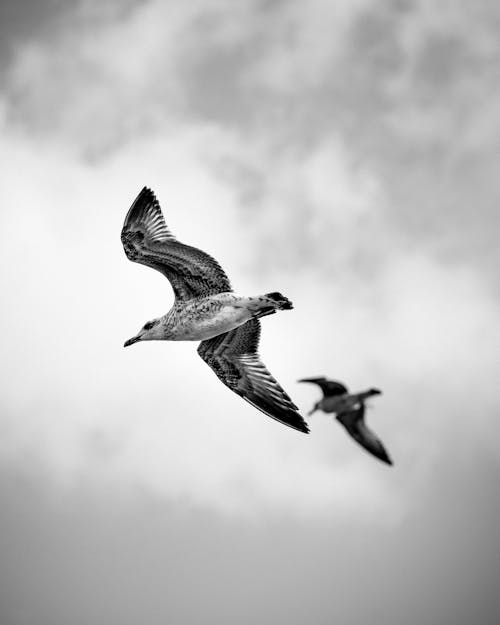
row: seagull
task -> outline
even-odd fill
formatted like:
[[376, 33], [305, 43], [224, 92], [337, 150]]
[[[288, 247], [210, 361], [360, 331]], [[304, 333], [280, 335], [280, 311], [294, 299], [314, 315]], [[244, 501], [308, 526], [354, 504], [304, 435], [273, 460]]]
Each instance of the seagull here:
[[311, 415], [317, 410], [321, 410], [326, 413], [335, 413], [335, 418], [342, 424], [353, 439], [373, 455], [387, 464], [392, 465], [392, 461], [379, 438], [366, 424], [364, 419], [365, 411], [365, 400], [372, 396], [381, 394], [380, 390], [375, 387], [359, 393], [350, 394], [345, 384], [322, 377], [302, 379], [298, 382], [310, 382], [319, 385], [323, 392], [323, 397], [307, 415]]
[[174, 290], [175, 300], [173, 306], [165, 315], [147, 322], [136, 335], [125, 342], [124, 347], [147, 340], [201, 341], [197, 352], [225, 385], [263, 413], [294, 429], [308, 434], [309, 429], [294, 403], [261, 361], [258, 350], [261, 328], [259, 318], [293, 308], [292, 302], [277, 291], [258, 296], [247, 297], [236, 295], [225, 272], [214, 258], [201, 250], [178, 241], [167, 227], [158, 201], [150, 188], [144, 187], [128, 211], [121, 234], [121, 239], [125, 253], [129, 260], [151, 267], [166, 276]]
[[312, 415], [315, 411], [320, 410], [327, 413], [337, 413], [347, 411], [356, 407], [362, 401], [372, 396], [382, 394], [379, 389], [373, 388], [366, 391], [354, 394], [350, 394], [346, 386], [339, 382], [328, 379], [324, 377], [319, 377], [315, 378], [307, 378], [299, 380], [299, 382], [308, 382], [317, 384], [323, 392], [323, 398], [315, 404], [308, 414], [308, 416]]

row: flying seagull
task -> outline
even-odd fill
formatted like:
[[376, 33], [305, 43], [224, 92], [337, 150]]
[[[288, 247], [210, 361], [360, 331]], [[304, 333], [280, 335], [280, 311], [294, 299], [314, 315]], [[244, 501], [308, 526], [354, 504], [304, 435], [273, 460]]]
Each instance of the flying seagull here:
[[309, 428], [290, 398], [260, 360], [258, 349], [260, 334], [260, 318], [280, 310], [293, 309], [292, 303], [278, 291], [258, 296], [246, 297], [234, 294], [228, 278], [216, 260], [201, 250], [178, 241], [167, 228], [159, 203], [151, 190], [144, 186], [128, 211], [121, 234], [122, 245], [129, 260], [151, 267], [167, 277], [176, 296], [171, 309], [162, 317], [148, 321], [136, 335], [124, 343], [125, 347], [141, 341], [154, 340], [172, 340], [201, 341], [197, 352], [225, 385], [259, 410], [289, 427], [307, 433]]
[[379, 389], [374, 388], [358, 393], [350, 394], [346, 386], [339, 382], [322, 377], [298, 380], [300, 382], [310, 382], [319, 385], [323, 393], [323, 398], [315, 404], [313, 409], [307, 414], [311, 415], [317, 410], [321, 410], [326, 413], [335, 413], [335, 417], [345, 428], [352, 438], [373, 455], [389, 465], [393, 464], [381, 441], [366, 424], [364, 419], [365, 411], [365, 400], [372, 396], [382, 394]]

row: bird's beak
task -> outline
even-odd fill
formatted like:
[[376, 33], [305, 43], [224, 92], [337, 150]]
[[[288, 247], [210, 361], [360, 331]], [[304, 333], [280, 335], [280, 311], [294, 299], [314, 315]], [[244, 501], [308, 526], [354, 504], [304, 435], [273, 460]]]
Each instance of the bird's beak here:
[[131, 345], [141, 340], [139, 335], [136, 336], [129, 339], [124, 343], [124, 347], [130, 346]]

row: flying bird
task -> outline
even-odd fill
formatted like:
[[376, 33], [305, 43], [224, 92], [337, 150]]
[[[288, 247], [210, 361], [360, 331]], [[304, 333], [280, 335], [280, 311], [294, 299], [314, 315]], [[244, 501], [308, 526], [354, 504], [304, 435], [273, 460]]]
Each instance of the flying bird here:
[[345, 428], [352, 438], [374, 456], [390, 465], [393, 463], [381, 441], [373, 431], [367, 426], [364, 418], [365, 414], [365, 400], [372, 396], [382, 394], [379, 389], [373, 388], [358, 393], [350, 394], [346, 386], [339, 382], [322, 377], [302, 379], [298, 382], [308, 382], [317, 384], [323, 392], [323, 398], [314, 405], [308, 415], [312, 415], [317, 410], [321, 410], [326, 413], [335, 413], [335, 417]]
[[288, 426], [305, 433], [309, 430], [297, 407], [260, 360], [258, 349], [261, 328], [259, 319], [280, 310], [293, 309], [292, 303], [278, 291], [250, 297], [236, 295], [225, 272], [214, 258], [201, 250], [178, 241], [167, 227], [158, 201], [151, 190], [144, 186], [128, 211], [121, 234], [122, 245], [129, 260], [151, 267], [166, 276], [174, 290], [175, 300], [173, 306], [165, 315], [147, 322], [135, 336], [125, 342], [124, 347], [146, 340], [201, 341], [197, 352], [225, 385], [262, 412]]

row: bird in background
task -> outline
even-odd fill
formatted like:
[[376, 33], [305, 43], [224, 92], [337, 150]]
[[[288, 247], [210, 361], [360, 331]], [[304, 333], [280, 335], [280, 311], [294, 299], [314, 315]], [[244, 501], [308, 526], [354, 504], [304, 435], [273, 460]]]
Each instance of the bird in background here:
[[144, 186], [128, 211], [121, 234], [122, 245], [129, 260], [148, 266], [160, 272], [169, 280], [175, 295], [174, 305], [165, 315], [147, 322], [136, 335], [125, 342], [124, 347], [143, 341], [157, 340], [184, 341], [201, 341], [197, 352], [224, 384], [263, 413], [292, 428], [307, 433], [309, 429], [294, 403], [260, 360], [258, 349], [261, 329], [260, 318], [284, 310], [293, 309], [292, 302], [277, 291], [255, 296], [241, 296], [234, 293], [227, 275], [214, 258], [201, 250], [178, 241], [167, 227], [158, 201], [151, 190]]
[[321, 389], [323, 393], [322, 399], [316, 403], [308, 414], [310, 417], [316, 410], [321, 410], [326, 413], [335, 413], [335, 417], [344, 427], [352, 438], [374, 456], [392, 466], [392, 461], [382, 443], [375, 433], [365, 423], [365, 399], [382, 393], [379, 389], [373, 388], [357, 393], [350, 393], [344, 384], [322, 377], [302, 379], [298, 382], [307, 382], [317, 384]]
[[310, 417], [317, 409], [327, 413], [335, 412], [336, 413], [346, 411], [356, 407], [358, 403], [372, 396], [381, 394], [380, 389], [372, 388], [359, 393], [350, 394], [346, 386], [339, 382], [328, 379], [324, 377], [317, 377], [315, 378], [307, 378], [299, 380], [299, 382], [307, 382], [317, 384], [321, 389], [323, 393], [323, 398], [315, 404], [308, 414]]

